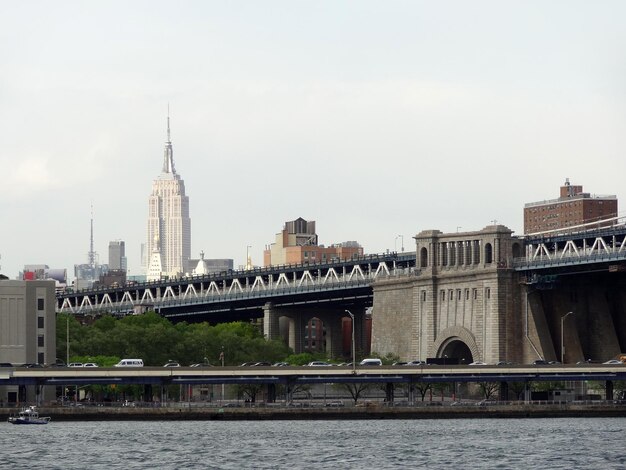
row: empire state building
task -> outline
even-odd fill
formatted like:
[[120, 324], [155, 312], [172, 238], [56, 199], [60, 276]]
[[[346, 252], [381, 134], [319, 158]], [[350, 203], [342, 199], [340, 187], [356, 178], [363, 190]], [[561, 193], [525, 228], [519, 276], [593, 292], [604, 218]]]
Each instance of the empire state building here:
[[189, 216], [189, 199], [185, 192], [184, 182], [176, 172], [174, 164], [172, 144], [170, 136], [169, 114], [167, 120], [167, 141], [165, 145], [162, 171], [152, 185], [152, 192], [149, 198], [149, 208], [147, 242], [145, 254], [147, 258], [147, 279], [152, 280], [167, 276], [171, 277], [178, 276], [187, 272], [191, 249], [191, 220]]

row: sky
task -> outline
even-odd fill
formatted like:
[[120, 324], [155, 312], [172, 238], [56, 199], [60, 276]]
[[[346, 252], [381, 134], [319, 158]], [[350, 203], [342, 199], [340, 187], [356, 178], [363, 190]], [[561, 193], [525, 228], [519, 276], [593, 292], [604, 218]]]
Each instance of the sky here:
[[474, 231], [497, 222], [522, 235], [524, 203], [556, 198], [566, 178], [593, 194], [614, 195], [625, 205], [626, 77], [626, 1], [373, 1], [369, 0], [265, 1], [0, 1], [0, 272], [14, 279], [25, 264], [46, 264], [51, 268], [66, 268], [71, 281], [74, 264], [87, 263], [92, 212], [94, 248], [101, 263], [108, 263], [108, 241], [125, 240], [130, 275], [141, 274], [140, 247], [147, 235], [148, 196], [162, 164], [168, 105], [176, 169], [185, 182], [192, 222], [192, 257], [232, 258], [236, 267], [244, 264], [248, 250], [255, 265], [263, 265], [262, 251], [290, 219], [314, 220], [321, 245], [357, 240], [369, 254], [413, 249], [412, 237], [423, 230]]

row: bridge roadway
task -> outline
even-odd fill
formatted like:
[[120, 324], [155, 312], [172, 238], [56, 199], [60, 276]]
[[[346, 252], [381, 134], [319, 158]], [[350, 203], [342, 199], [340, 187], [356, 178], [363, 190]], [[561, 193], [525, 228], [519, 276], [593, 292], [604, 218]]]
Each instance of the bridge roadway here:
[[587, 364], [583, 365], [557, 365], [473, 366], [440, 366], [436, 365], [418, 366], [358, 366], [354, 369], [350, 366], [306, 367], [220, 367], [194, 368], [189, 367], [171, 368], [155, 367], [133, 368], [0, 368], [0, 385], [83, 385], [142, 384], [147, 385], [198, 384], [271, 384], [296, 385], [322, 383], [403, 383], [410, 384], [444, 382], [485, 382], [604, 381], [626, 380], [626, 365]]
[[226, 320], [231, 321], [263, 316], [264, 305], [270, 301], [275, 307], [322, 303], [336, 303], [343, 309], [357, 304], [366, 307], [372, 304], [372, 282], [379, 278], [409, 273], [415, 265], [415, 252], [399, 253], [392, 252], [378, 255], [368, 255], [352, 259], [326, 263], [299, 264], [275, 266], [132, 284], [118, 287], [103, 287], [86, 289], [75, 292], [69, 290], [57, 294], [57, 313], [82, 314], [116, 313], [120, 314], [141, 313], [147, 309], [154, 309], [163, 316], [178, 321]]

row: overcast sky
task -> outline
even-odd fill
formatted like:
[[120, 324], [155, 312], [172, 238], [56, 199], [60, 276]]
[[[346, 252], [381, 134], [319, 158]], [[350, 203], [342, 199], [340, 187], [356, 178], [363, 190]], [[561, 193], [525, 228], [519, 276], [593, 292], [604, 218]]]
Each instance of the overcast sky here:
[[425, 229], [476, 231], [495, 221], [523, 233], [523, 203], [556, 198], [566, 178], [593, 194], [612, 194], [626, 202], [624, 143], [626, 139], [626, 2], [618, 1], [256, 1], [0, 1], [0, 185], [0, 271], [13, 279], [25, 264], [46, 264], [53, 268], [67, 268], [71, 280], [74, 264], [88, 262], [91, 204], [94, 212], [94, 243], [101, 263], [108, 263], [108, 242], [125, 240], [130, 274], [140, 274], [140, 245], [145, 241], [150, 186], [161, 170], [169, 102], [175, 167], [185, 182], [192, 221], [192, 257], [233, 258], [236, 266], [244, 263], [248, 245], [254, 264], [262, 265], [262, 252], [289, 219], [316, 220], [320, 244], [357, 240], [368, 254], [411, 247], [412, 236]]

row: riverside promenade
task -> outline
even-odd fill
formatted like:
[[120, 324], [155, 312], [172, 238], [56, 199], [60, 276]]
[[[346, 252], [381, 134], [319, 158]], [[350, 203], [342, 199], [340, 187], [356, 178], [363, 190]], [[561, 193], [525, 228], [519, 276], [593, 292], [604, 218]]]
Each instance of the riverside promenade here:
[[[470, 419], [505, 418], [608, 417], [626, 417], [626, 404], [617, 403], [579, 404], [574, 403], [530, 404], [515, 402], [511, 404], [480, 405], [474, 404], [451, 406], [399, 406], [389, 407], [376, 404], [369, 404], [365, 406], [337, 407], [208, 407], [189, 407], [184, 404], [157, 408], [143, 407], [100, 407], [96, 406], [74, 407], [63, 407], [57, 406], [39, 407], [40, 414], [51, 417], [53, 422], [66, 421], [185, 420], [351, 420], [374, 419]], [[9, 416], [16, 413], [17, 408], [0, 408], [0, 418], [6, 421]]]

